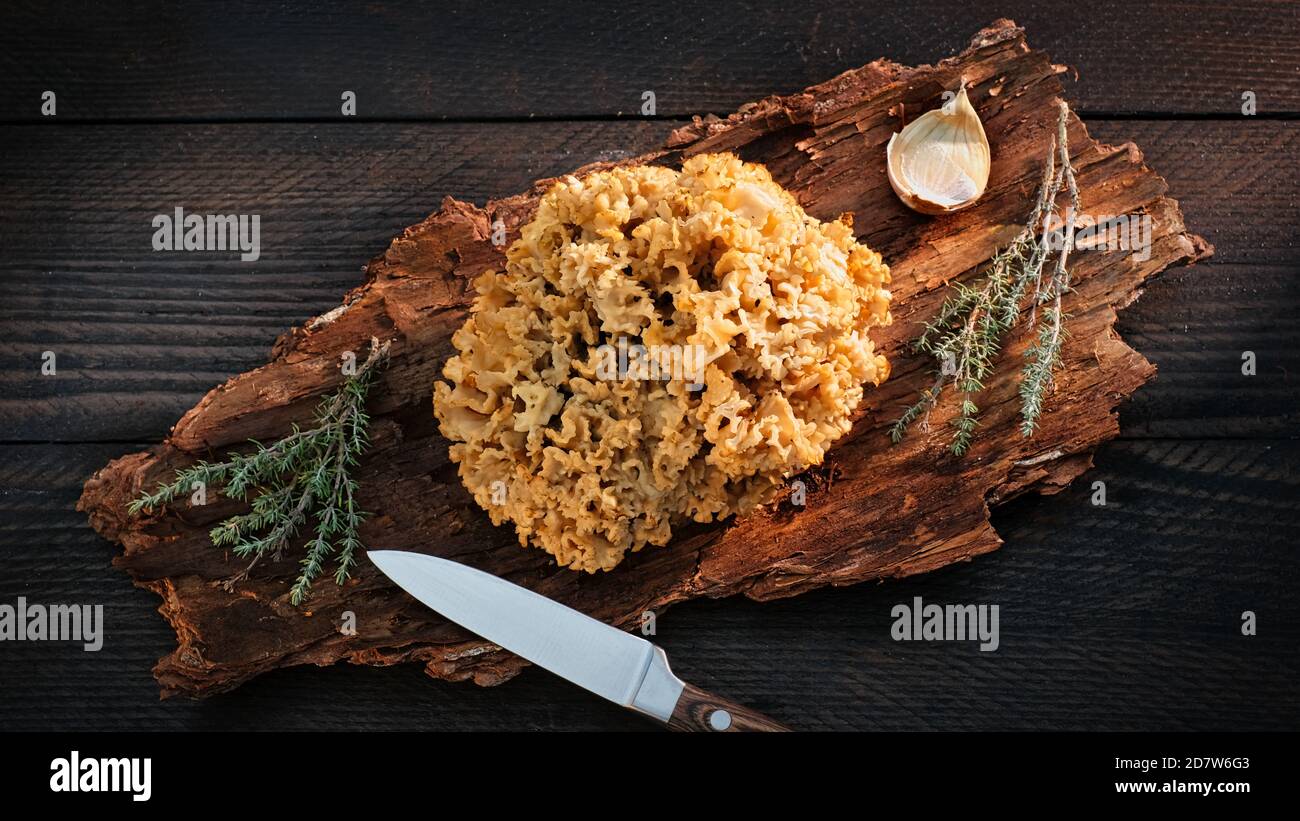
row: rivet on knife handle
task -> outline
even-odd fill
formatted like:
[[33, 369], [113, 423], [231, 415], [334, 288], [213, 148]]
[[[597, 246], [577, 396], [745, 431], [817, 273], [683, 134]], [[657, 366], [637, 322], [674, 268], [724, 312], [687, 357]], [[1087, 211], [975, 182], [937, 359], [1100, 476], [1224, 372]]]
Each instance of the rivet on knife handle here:
[[748, 708], [699, 689], [686, 683], [668, 723], [669, 728], [676, 731], [729, 732], [757, 731], [762, 732], [781, 732], [790, 731], [787, 727], [764, 715]]

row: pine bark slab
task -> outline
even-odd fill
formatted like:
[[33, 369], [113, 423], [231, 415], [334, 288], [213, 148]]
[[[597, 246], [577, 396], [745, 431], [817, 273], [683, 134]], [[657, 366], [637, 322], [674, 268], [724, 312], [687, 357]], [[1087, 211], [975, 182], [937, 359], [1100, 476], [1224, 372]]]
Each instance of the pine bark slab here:
[[[669, 546], [635, 553], [612, 572], [591, 576], [556, 567], [545, 552], [519, 547], [511, 527], [494, 528], [461, 486], [432, 416], [431, 387], [451, 349], [450, 336], [466, 317], [471, 277], [503, 260], [490, 235], [500, 219], [513, 237], [549, 181], [539, 180], [528, 193], [478, 206], [448, 198], [439, 211], [394, 239], [339, 308], [279, 337], [267, 364], [216, 387], [179, 420], [163, 445], [113, 461], [88, 480], [79, 504], [96, 531], [124, 548], [114, 563], [163, 599], [160, 611], [177, 631], [178, 647], [154, 668], [163, 694], [203, 696], [226, 691], [269, 669], [300, 664], [421, 662], [432, 677], [496, 685], [518, 673], [527, 663], [443, 620], [395, 587], [363, 560], [348, 584], [317, 583], [314, 599], [300, 609], [287, 602], [297, 559], [261, 563], [246, 581], [227, 583], [244, 564], [208, 542], [207, 529], [239, 508], [225, 499], [137, 520], [124, 513], [130, 498], [198, 458], [219, 456], [251, 439], [275, 439], [309, 416], [321, 395], [338, 386], [343, 353], [363, 353], [371, 336], [392, 340], [391, 360], [372, 393], [372, 447], [359, 471], [364, 509], [373, 512], [362, 533], [368, 547], [427, 552], [475, 565], [622, 627], [687, 598], [743, 595], [761, 601], [822, 587], [921, 573], [994, 550], [1002, 543], [989, 522], [989, 506], [1024, 492], [1055, 493], [1088, 468], [1096, 445], [1118, 434], [1116, 405], [1154, 375], [1154, 367], [1115, 334], [1116, 311], [1138, 297], [1145, 281], [1167, 267], [1208, 257], [1210, 245], [1185, 229], [1180, 209], [1135, 145], [1101, 146], [1073, 116], [1068, 129], [1085, 212], [1096, 215], [1146, 214], [1152, 219], [1151, 253], [1093, 252], [1075, 254], [1063, 369], [1035, 437], [1019, 436], [1016, 382], [1026, 338], [1015, 333], [979, 402], [983, 411], [980, 433], [966, 458], [948, 454], [951, 396], [898, 446], [884, 434], [901, 407], [931, 381], [929, 363], [906, 352], [906, 344], [943, 301], [946, 282], [977, 277], [982, 264], [1020, 229], [1055, 126], [1060, 68], [1026, 44], [1023, 31], [1004, 19], [977, 33], [966, 52], [932, 66], [910, 68], [881, 59], [795, 95], [767, 98], [724, 119], [703, 118], [674, 132], [661, 151], [623, 161], [674, 164], [695, 153], [725, 150], [764, 164], [819, 219], [851, 211], [859, 238], [883, 254], [893, 271], [894, 324], [874, 337], [895, 368], [889, 381], [868, 394], [851, 434], [834, 447], [825, 464], [805, 475], [806, 506], [780, 502], [743, 520], [684, 528]], [[977, 206], [937, 220], [913, 214], [896, 199], [885, 176], [885, 143], [902, 122], [932, 107], [964, 77], [992, 144], [993, 166], [987, 193]], [[348, 612], [355, 616], [355, 635], [340, 629]]]

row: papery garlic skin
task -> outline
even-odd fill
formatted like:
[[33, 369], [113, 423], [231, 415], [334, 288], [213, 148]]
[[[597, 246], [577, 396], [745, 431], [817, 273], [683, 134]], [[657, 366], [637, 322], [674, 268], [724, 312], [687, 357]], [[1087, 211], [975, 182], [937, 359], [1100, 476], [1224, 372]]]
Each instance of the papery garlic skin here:
[[970, 206], [982, 196], [987, 186], [991, 161], [989, 143], [980, 119], [970, 102], [964, 84], [953, 98], [941, 108], [926, 113], [892, 136], [887, 147], [887, 172], [892, 187], [903, 202], [915, 211], [930, 215], [950, 213]]

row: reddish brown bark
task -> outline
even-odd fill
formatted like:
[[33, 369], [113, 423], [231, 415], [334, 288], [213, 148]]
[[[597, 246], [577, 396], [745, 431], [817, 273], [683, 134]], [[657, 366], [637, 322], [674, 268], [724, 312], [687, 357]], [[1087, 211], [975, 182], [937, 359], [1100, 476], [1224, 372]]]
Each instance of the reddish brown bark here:
[[[929, 433], [918, 429], [892, 447], [883, 430], [929, 380], [928, 363], [903, 351], [943, 298], [945, 281], [971, 277], [1024, 220], [1055, 123], [1058, 69], [1007, 20], [979, 32], [966, 52], [933, 66], [910, 68], [880, 60], [792, 96], [760, 100], [725, 120], [700, 120], [673, 133], [662, 151], [626, 162], [672, 163], [697, 152], [727, 150], [766, 164], [816, 217], [852, 212], [859, 237], [884, 255], [894, 274], [895, 324], [874, 336], [895, 367], [891, 379], [868, 396], [853, 432], [809, 476], [806, 508], [783, 502], [740, 521], [683, 530], [668, 548], [647, 548], [610, 573], [589, 576], [557, 568], [543, 551], [519, 548], [511, 528], [494, 528], [461, 487], [431, 416], [431, 387], [465, 314], [468, 279], [502, 259], [489, 238], [497, 217], [512, 231], [528, 216], [545, 180], [528, 193], [478, 207], [448, 198], [438, 212], [396, 238], [339, 310], [280, 337], [268, 363], [213, 390], [178, 422], [164, 445], [114, 461], [88, 481], [80, 505], [97, 531], [125, 547], [115, 563], [163, 599], [161, 611], [177, 631], [179, 646], [154, 668], [164, 694], [206, 695], [227, 690], [268, 669], [297, 664], [424, 662], [431, 676], [493, 685], [518, 673], [524, 662], [444, 621], [395, 588], [364, 560], [348, 585], [319, 584], [307, 607], [287, 603], [296, 560], [260, 564], [247, 581], [225, 585], [243, 564], [210, 544], [206, 529], [237, 509], [227, 501], [138, 521], [125, 515], [126, 502], [177, 467], [252, 439], [273, 439], [309, 416], [320, 395], [338, 385], [341, 353], [362, 350], [372, 335], [393, 340], [392, 356], [373, 393], [373, 445], [360, 471], [363, 506], [374, 513], [362, 532], [368, 546], [429, 552], [473, 564], [621, 626], [685, 598], [742, 594], [759, 600], [794, 595], [813, 588], [924, 572], [996, 549], [1001, 542], [989, 523], [989, 504], [1029, 490], [1052, 494], [1089, 467], [1095, 446], [1118, 433], [1115, 406], [1153, 375], [1155, 368], [1114, 333], [1115, 311], [1137, 298], [1146, 279], [1166, 267], [1209, 256], [1210, 246], [1184, 229], [1179, 207], [1133, 145], [1099, 146], [1074, 117], [1068, 129], [1085, 210], [1091, 214], [1148, 213], [1154, 222], [1150, 259], [1127, 253], [1078, 253], [1073, 260], [1065, 365], [1036, 436], [1019, 436], [1016, 385], [1025, 338], [1014, 336], [980, 401], [983, 425], [970, 453], [960, 460], [946, 452], [951, 396], [934, 412]], [[913, 214], [896, 199], [885, 176], [884, 145], [901, 121], [932, 106], [964, 77], [994, 149], [989, 191], [976, 207], [937, 220]], [[338, 632], [342, 612], [356, 613], [357, 636]]]

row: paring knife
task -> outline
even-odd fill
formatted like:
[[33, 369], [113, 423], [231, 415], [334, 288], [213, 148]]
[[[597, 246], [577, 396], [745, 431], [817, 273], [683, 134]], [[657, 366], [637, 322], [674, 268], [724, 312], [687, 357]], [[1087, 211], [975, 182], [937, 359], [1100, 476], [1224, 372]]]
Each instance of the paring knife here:
[[381, 550], [368, 552], [371, 561], [393, 581], [425, 605], [480, 636], [608, 700], [666, 724], [670, 729], [682, 731], [784, 731], [788, 728], [759, 713], [691, 686], [672, 674], [665, 652], [650, 642], [606, 624], [534, 592], [466, 565], [427, 555], [403, 551]]

